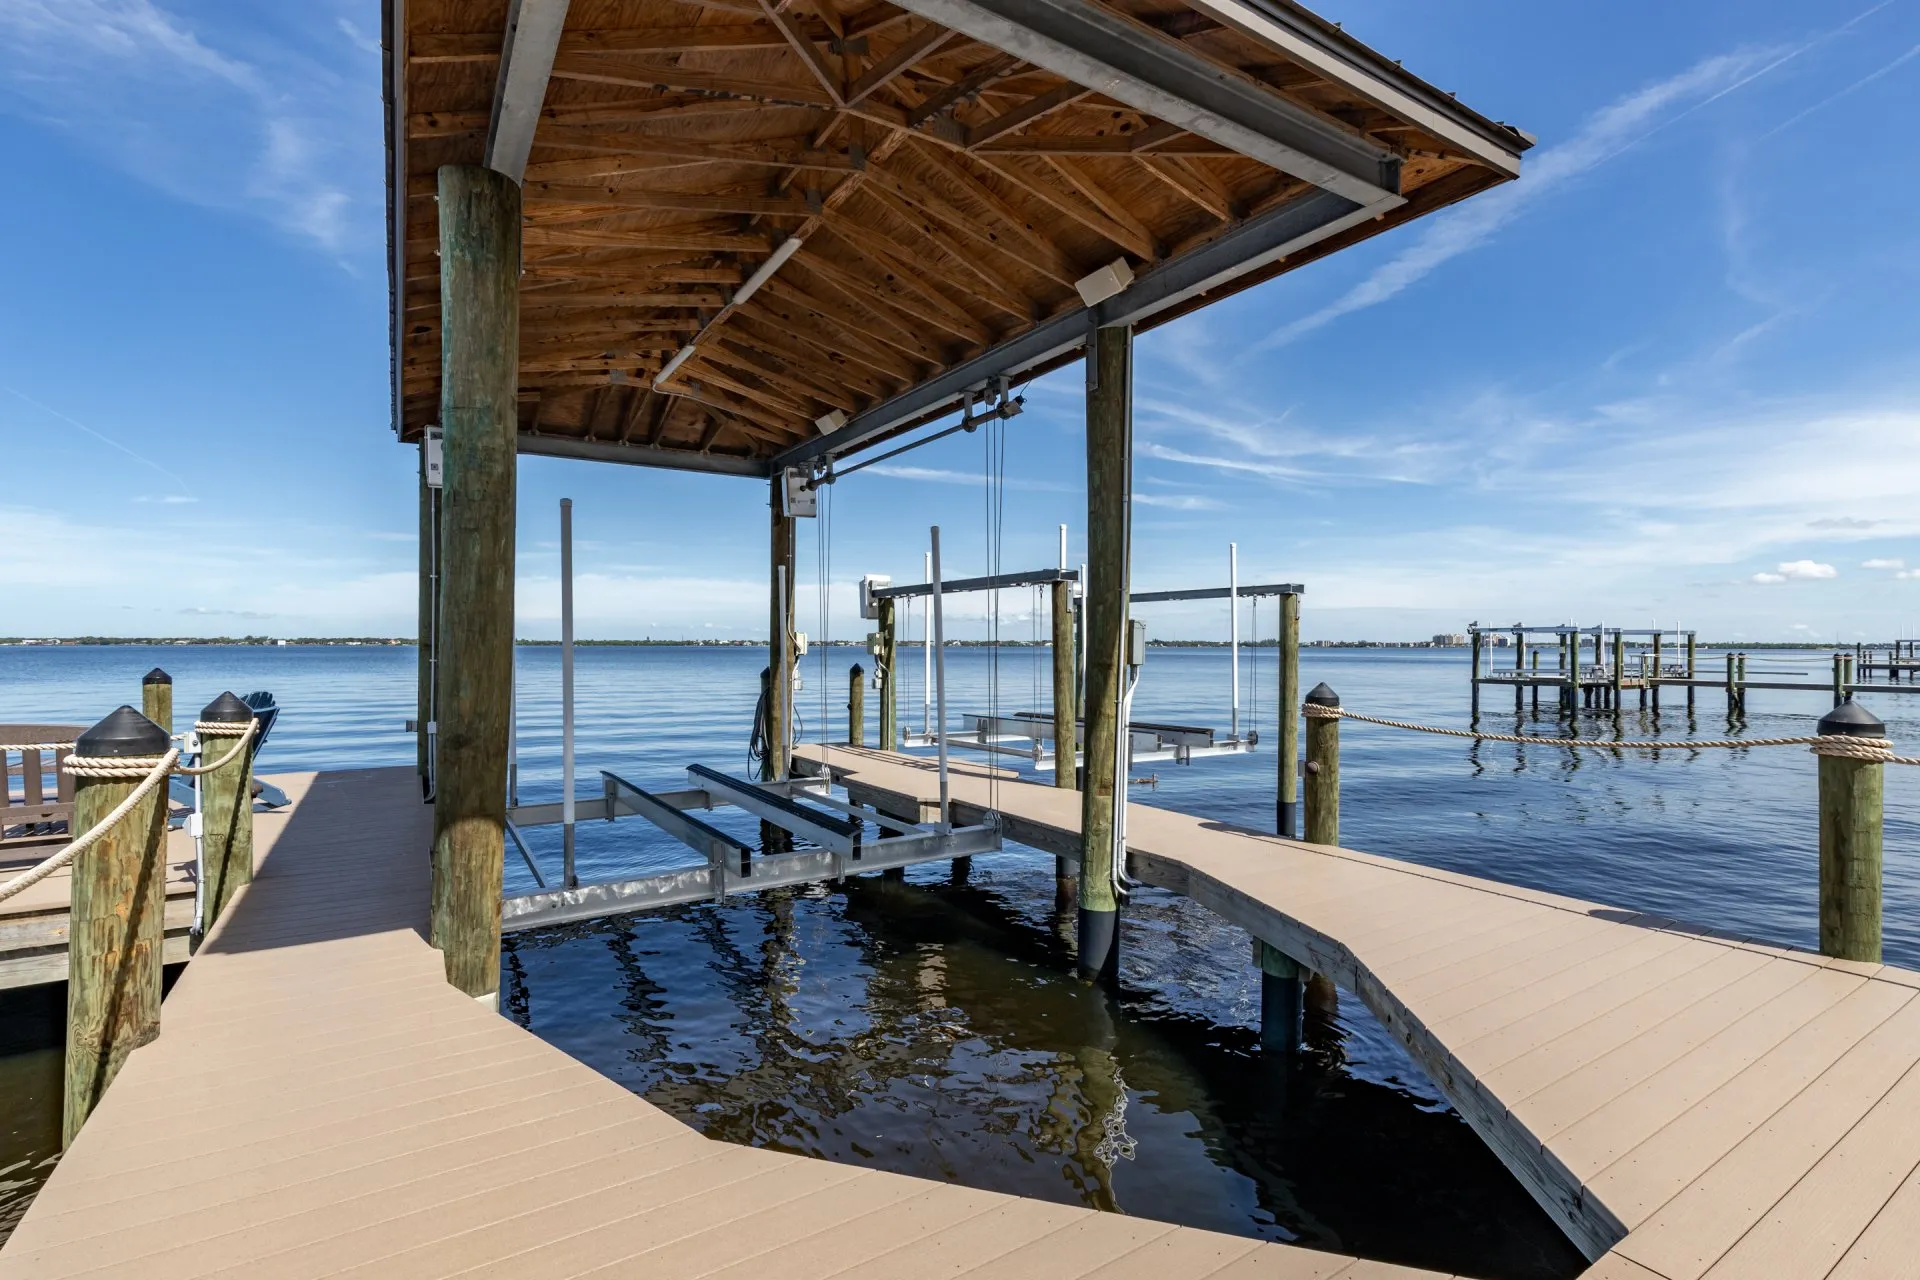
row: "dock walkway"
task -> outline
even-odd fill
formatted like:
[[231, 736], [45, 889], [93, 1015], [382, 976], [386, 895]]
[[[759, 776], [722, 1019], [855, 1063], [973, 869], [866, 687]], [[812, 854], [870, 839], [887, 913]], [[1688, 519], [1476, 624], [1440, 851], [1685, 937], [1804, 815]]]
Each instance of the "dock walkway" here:
[[262, 824], [260, 872], [217, 925], [166, 1001], [160, 1038], [134, 1053], [0, 1255], [0, 1280], [93, 1276], [212, 1277], [645, 1275], [653, 1280], [699, 1277], [1027, 1280], [1411, 1280], [1431, 1273], [713, 1141], [445, 984], [440, 956], [425, 943], [430, 823], [411, 768], [281, 778], [294, 803], [283, 821]]
[[[1342, 849], [1310, 844], [1137, 804], [1127, 818], [1131, 875], [1190, 897], [1357, 993], [1596, 1265], [1586, 1275], [1607, 1280], [1891, 1280], [1920, 1272], [1920, 973], [1841, 961], [1618, 909]], [[931, 760], [833, 747], [828, 765], [854, 798], [906, 817], [938, 806]], [[1008, 838], [1071, 857], [1079, 824], [1078, 793], [1000, 779], [996, 796]], [[986, 769], [953, 770], [954, 821], [977, 821], [989, 798]], [[803, 767], [820, 769], [820, 749], [805, 748]]]

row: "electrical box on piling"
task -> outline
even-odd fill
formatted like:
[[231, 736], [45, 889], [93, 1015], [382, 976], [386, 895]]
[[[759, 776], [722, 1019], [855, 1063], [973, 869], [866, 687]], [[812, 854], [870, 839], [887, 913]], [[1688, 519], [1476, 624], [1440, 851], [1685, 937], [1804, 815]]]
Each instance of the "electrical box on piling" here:
[[870, 574], [862, 577], [859, 586], [860, 617], [867, 620], [878, 620], [880, 615], [879, 604], [874, 592], [891, 587], [891, 576]]

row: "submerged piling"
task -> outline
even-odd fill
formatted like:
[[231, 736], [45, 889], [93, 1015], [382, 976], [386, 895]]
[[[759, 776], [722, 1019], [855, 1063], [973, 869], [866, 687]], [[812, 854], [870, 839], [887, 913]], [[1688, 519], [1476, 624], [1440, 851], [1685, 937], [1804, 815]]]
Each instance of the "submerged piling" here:
[[1304, 1000], [1304, 971], [1291, 957], [1257, 937], [1253, 942], [1254, 960], [1261, 974], [1260, 1026], [1261, 1048], [1269, 1052], [1289, 1054], [1297, 1051], [1300, 1046]]

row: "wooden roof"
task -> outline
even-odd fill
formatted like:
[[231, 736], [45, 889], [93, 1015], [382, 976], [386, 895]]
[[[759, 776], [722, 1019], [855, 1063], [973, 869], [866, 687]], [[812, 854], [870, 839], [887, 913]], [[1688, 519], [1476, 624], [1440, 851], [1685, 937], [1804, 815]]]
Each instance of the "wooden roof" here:
[[[434, 172], [440, 165], [489, 163], [512, 172], [516, 110], [526, 133], [520, 387], [522, 450], [755, 474], [783, 465], [813, 466], [960, 407], [969, 394], [1076, 359], [1089, 323], [1158, 323], [1515, 176], [1526, 137], [1477, 115], [1285, 0], [513, 0], [514, 32], [507, 0], [389, 0], [388, 30], [396, 432], [407, 441], [438, 419], [440, 361]], [[1075, 283], [1122, 258], [1135, 283], [1089, 312]], [[559, 33], [541, 50], [537, 27], [544, 19]], [[660, 370], [691, 342], [694, 348], [664, 380]]]

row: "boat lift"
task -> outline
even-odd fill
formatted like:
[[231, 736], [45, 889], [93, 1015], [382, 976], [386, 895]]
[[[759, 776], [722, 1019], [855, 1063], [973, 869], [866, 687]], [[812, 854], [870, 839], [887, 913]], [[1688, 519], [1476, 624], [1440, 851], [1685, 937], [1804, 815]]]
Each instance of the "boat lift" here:
[[[829, 777], [757, 782], [697, 763], [686, 766], [687, 789], [653, 793], [610, 771], [601, 770], [602, 796], [581, 800], [574, 795], [570, 502], [562, 501], [563, 797], [559, 802], [509, 806], [505, 828], [541, 889], [502, 900], [501, 930], [506, 933], [687, 903], [722, 901], [731, 894], [841, 879], [848, 876], [997, 851], [1003, 846], [999, 817], [990, 811], [980, 823], [956, 827], [946, 820], [948, 780], [942, 756], [940, 820], [923, 824], [832, 796]], [[614, 821], [627, 815], [642, 818], [703, 856], [704, 864], [613, 881], [580, 884], [575, 874], [574, 829], [579, 820]], [[724, 807], [739, 808], [804, 847], [787, 851], [760, 848], [694, 815]], [[522, 828], [547, 825], [563, 826], [564, 869], [560, 885], [548, 886], [521, 835]], [[930, 551], [933, 635], [941, 635], [938, 528]], [[944, 709], [944, 659], [937, 656], [934, 667]]]
[[[1230, 550], [1230, 582], [1224, 587], [1131, 593], [1130, 604], [1216, 600], [1230, 601], [1230, 670], [1232, 722], [1226, 735], [1211, 727], [1128, 720], [1128, 766], [1156, 763], [1191, 764], [1195, 759], [1251, 753], [1259, 743], [1257, 729], [1240, 730], [1238, 602], [1303, 594], [1303, 585], [1282, 583], [1243, 586], [1238, 583], [1236, 546]], [[902, 731], [902, 746], [922, 747], [945, 745], [1024, 759], [1040, 773], [1057, 768], [1053, 715], [1036, 710], [997, 715], [962, 713], [964, 729], [937, 733], [929, 721], [921, 732]], [[892, 586], [883, 578], [870, 576], [861, 583], [863, 610], [869, 601], [894, 600], [1068, 582], [1080, 591], [1081, 574], [1063, 567], [947, 582]], [[1084, 719], [1076, 719], [1075, 768], [1083, 761]], [[1075, 624], [1075, 672], [1083, 671], [1081, 628]]]

